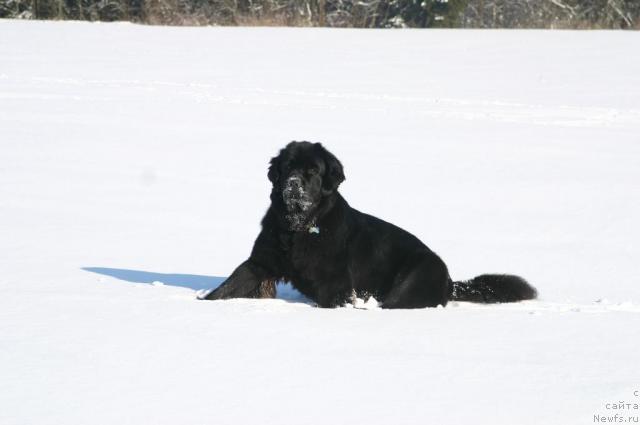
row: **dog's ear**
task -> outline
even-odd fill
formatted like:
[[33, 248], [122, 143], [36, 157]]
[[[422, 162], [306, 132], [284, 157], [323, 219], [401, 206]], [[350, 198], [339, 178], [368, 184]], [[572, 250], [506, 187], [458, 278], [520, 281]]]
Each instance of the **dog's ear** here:
[[316, 148], [320, 151], [325, 163], [326, 167], [325, 173], [323, 179], [323, 191], [328, 194], [334, 192], [345, 179], [344, 170], [340, 161], [331, 153], [323, 147], [320, 143], [316, 143]]
[[270, 160], [270, 164], [268, 170], [268, 178], [274, 185], [278, 182], [280, 175], [280, 162], [281, 152], [279, 155], [274, 157]]

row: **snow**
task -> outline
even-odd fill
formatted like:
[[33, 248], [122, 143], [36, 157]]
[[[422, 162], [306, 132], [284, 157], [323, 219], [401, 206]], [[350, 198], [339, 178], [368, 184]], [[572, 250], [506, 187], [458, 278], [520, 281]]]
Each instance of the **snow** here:
[[[606, 409], [606, 403], [638, 402], [640, 330], [640, 185], [640, 61], [638, 32], [349, 30], [266, 28], [169, 28], [116, 24], [0, 21], [0, 361], [0, 424], [218, 424], [421, 423], [562, 424], [593, 423], [595, 414], [640, 413]], [[354, 207], [398, 224], [417, 235], [444, 258], [456, 280], [488, 272], [520, 273], [539, 289], [540, 300], [493, 306], [453, 303], [443, 309], [385, 311], [359, 301], [358, 308], [318, 309], [289, 287], [280, 285], [276, 300], [197, 301], [196, 293], [219, 284], [249, 253], [268, 201], [267, 161], [290, 140], [322, 141], [344, 164], [347, 178], [340, 191]]]

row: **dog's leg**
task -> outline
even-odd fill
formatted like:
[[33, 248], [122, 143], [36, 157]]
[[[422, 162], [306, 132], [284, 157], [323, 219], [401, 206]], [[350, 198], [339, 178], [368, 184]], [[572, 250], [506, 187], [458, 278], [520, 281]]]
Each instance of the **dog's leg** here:
[[336, 277], [335, 279], [329, 279], [325, 282], [316, 284], [315, 294], [311, 297], [316, 301], [318, 307], [325, 308], [331, 308], [340, 307], [349, 304], [354, 304], [355, 296], [353, 288], [350, 282], [345, 278]]
[[412, 259], [398, 275], [389, 293], [385, 296], [381, 308], [399, 308], [403, 309], [445, 306], [449, 298], [451, 283], [446, 265], [436, 254], [431, 252]]
[[275, 279], [267, 279], [262, 281], [256, 289], [256, 290], [247, 295], [246, 298], [276, 298], [276, 283], [277, 283]]
[[272, 277], [260, 266], [249, 259], [236, 268], [234, 272], [217, 288], [206, 295], [203, 299], [209, 300], [213, 300], [233, 298], [275, 298], [276, 292], [276, 279]]

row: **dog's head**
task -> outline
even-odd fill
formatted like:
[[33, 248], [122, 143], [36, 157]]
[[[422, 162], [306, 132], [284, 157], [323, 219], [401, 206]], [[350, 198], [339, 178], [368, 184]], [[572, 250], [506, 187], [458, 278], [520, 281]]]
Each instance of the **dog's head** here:
[[289, 225], [289, 229], [295, 231], [307, 230], [310, 226], [314, 226], [318, 211], [324, 200], [334, 194], [339, 186], [345, 179], [343, 168], [339, 160], [319, 143], [301, 142], [290, 142], [276, 157], [271, 159], [268, 176], [273, 185], [272, 200], [283, 202], [285, 209], [285, 217]]

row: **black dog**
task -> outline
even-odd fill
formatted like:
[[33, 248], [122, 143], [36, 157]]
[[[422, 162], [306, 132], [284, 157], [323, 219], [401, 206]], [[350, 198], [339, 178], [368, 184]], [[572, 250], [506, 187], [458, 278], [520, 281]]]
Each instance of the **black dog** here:
[[353, 209], [336, 190], [345, 178], [341, 162], [319, 143], [291, 142], [270, 162], [268, 177], [272, 183], [271, 204], [262, 221], [262, 229], [255, 242], [249, 259], [242, 263], [222, 285], [204, 297], [210, 300], [233, 298], [274, 298], [276, 281], [288, 281], [299, 291], [322, 307], [335, 307], [354, 301], [355, 296], [362, 298], [375, 297], [383, 308], [414, 308], [444, 306], [450, 300], [468, 301], [489, 303], [519, 301], [536, 297], [536, 290], [520, 277], [511, 275], [483, 275], [466, 282], [453, 282], [443, 261], [415, 236], [387, 222]]

